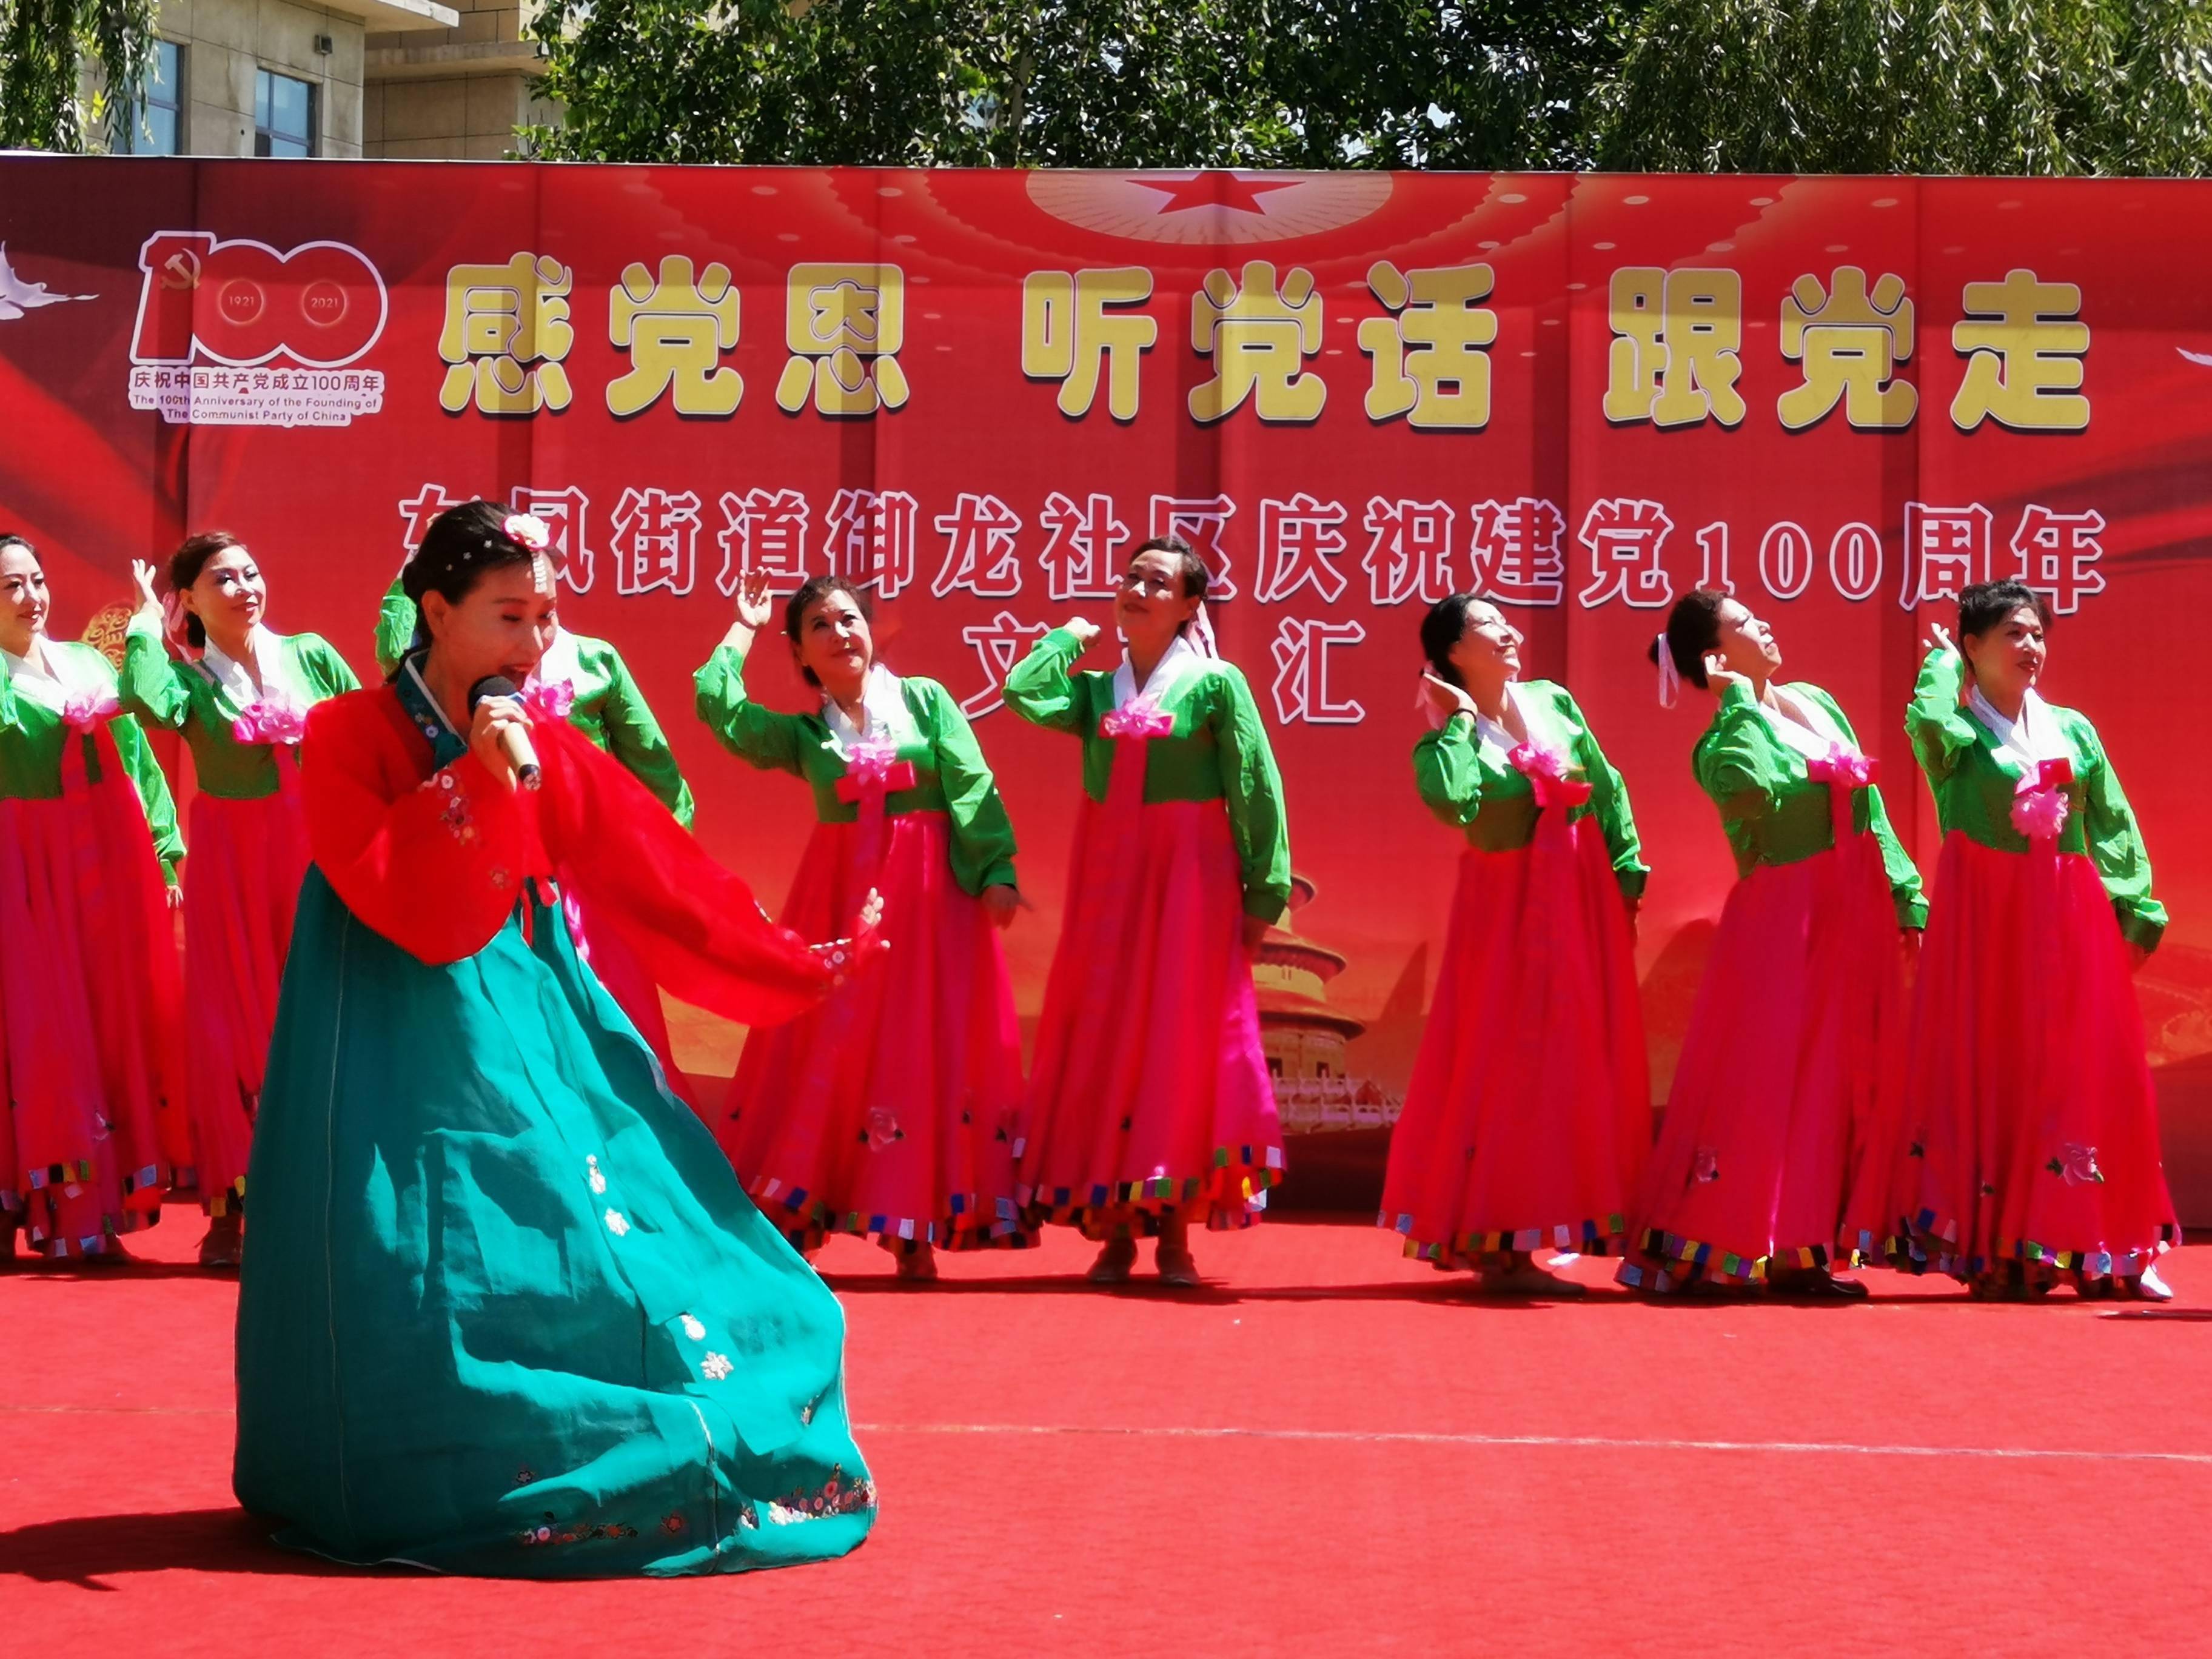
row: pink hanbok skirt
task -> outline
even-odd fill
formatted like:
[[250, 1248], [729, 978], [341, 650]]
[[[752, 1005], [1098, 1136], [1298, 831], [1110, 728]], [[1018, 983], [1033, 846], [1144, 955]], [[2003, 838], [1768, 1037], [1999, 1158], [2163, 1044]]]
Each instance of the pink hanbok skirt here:
[[1626, 910], [1597, 824], [1587, 818], [1540, 830], [1531, 845], [1504, 853], [1469, 849], [1462, 854], [1443, 963], [1405, 1108], [1393, 1133], [1380, 1223], [1405, 1235], [1407, 1255], [1455, 1266], [1497, 1265], [1505, 1255], [1553, 1249], [1602, 1255], [1620, 1249], [1650, 1143], [1650, 1106], [1644, 1040]]
[[252, 1133], [300, 887], [310, 859], [297, 790], [286, 787], [260, 799], [234, 799], [199, 793], [190, 808], [191, 855], [185, 891], [185, 968], [191, 988], [185, 1061], [197, 1187], [204, 1206], [214, 1217], [242, 1207]]
[[101, 781], [72, 787], [60, 799], [0, 800], [0, 1039], [12, 1133], [0, 1133], [0, 1195], [34, 1249], [55, 1257], [106, 1251], [122, 1234], [154, 1223], [173, 1172], [162, 1147], [180, 1139], [183, 1091], [174, 1074], [179, 988], [174, 936], [159, 865], [141, 805], [109, 742], [100, 743]]
[[1243, 880], [1226, 810], [1222, 801], [1146, 804], [1124, 821], [1086, 796], [1075, 838], [1066, 920], [1048, 979], [1018, 1164], [1022, 1199], [1032, 1219], [1073, 1224], [1096, 1239], [1157, 1232], [1164, 1213], [1180, 1210], [1218, 1230], [1248, 1226], [1261, 1218], [1267, 1189], [1280, 1182], [1284, 1164], [1278, 1113], [1260, 1039], [1250, 953], [1242, 945]]
[[1862, 831], [1808, 860], [1759, 866], [1734, 887], [1723, 908], [1641, 1195], [1621, 1282], [1663, 1291], [1692, 1278], [1764, 1283], [1775, 1270], [1827, 1269], [1880, 1252], [1891, 1229], [1896, 1164], [1904, 1147], [1901, 1108], [1905, 1022], [1899, 931], [1876, 839]]
[[845, 984], [819, 1009], [785, 1025], [750, 1031], [716, 1134], [750, 1194], [802, 1249], [834, 1231], [875, 1237], [891, 1249], [1018, 1247], [1032, 1242], [1015, 1201], [1013, 1140], [1021, 1097], [1020, 1035], [1001, 944], [980, 900], [962, 890], [951, 874], [949, 820], [943, 811], [915, 811], [884, 819], [873, 857], [861, 823], [819, 823], [810, 839], [781, 920], [816, 944], [849, 936], [868, 888], [877, 887], [884, 902], [882, 932], [893, 946], [879, 967]]
[[1912, 1129], [1903, 1177], [1905, 1226], [1894, 1255], [1899, 1266], [1966, 1279], [2016, 1263], [2032, 1273], [2087, 1280], [2136, 1279], [2181, 1236], [2162, 1169], [2156, 1103], [2127, 951], [2110, 900], [2088, 856], [2044, 848], [2020, 854], [1991, 849], [1955, 831], [1944, 842], [1913, 1012], [1905, 1120]]

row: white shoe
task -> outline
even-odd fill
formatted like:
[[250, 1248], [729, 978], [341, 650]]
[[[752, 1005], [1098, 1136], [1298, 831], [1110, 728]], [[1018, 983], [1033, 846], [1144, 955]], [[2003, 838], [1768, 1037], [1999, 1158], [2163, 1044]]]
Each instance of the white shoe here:
[[1569, 1252], [1562, 1252], [1551, 1256], [1546, 1265], [1553, 1268], [1561, 1268], [1569, 1267], [1578, 1261], [1581, 1258], [1579, 1253]]
[[2158, 1274], [2154, 1267], [2147, 1267], [2137, 1281], [2137, 1293], [2145, 1299], [2165, 1303], [2173, 1299], [2174, 1292]]

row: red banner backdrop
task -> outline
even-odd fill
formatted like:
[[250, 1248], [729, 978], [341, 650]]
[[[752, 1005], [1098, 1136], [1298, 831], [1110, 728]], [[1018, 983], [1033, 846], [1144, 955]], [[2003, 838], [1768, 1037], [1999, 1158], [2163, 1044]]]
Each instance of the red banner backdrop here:
[[[1176, 529], [1203, 550], [1232, 595], [1216, 617], [1273, 728], [1305, 899], [1261, 963], [1268, 1036], [1309, 1194], [1344, 1195], [1375, 1159], [1419, 1038], [1458, 848], [1412, 793], [1416, 623], [1425, 603], [1458, 587], [1494, 596], [1531, 637], [1531, 672], [1569, 682], [1629, 782], [1654, 874], [1640, 939], [1656, 1084], [1663, 1091], [1730, 865], [1686, 764], [1703, 708], [1659, 710], [1642, 653], [1674, 595], [1725, 583], [1776, 626], [1792, 673], [1830, 687], [1879, 756], [1899, 833], [1932, 869], [1934, 814], [1900, 731], [1921, 629], [1967, 580], [2022, 574], [2059, 612], [2048, 690], [2096, 720], [2139, 812], [2174, 927], [2140, 981], [2165, 1103], [2169, 1170], [2186, 1215], [2212, 1219], [2212, 870], [2193, 736], [2205, 726], [2212, 653], [2203, 582], [2212, 410], [2212, 185], [2125, 182], [1346, 174], [1024, 173], [23, 160], [0, 161], [0, 519], [40, 544], [65, 621], [114, 626], [130, 562], [216, 525], [244, 535], [269, 573], [277, 625], [325, 633], [367, 673], [376, 599], [430, 514], [471, 495], [510, 499], [549, 518], [568, 555], [564, 617], [629, 656], [700, 796], [700, 834], [775, 901], [810, 826], [799, 785], [741, 769], [692, 720], [689, 676], [721, 633], [738, 573], [839, 570], [873, 581], [887, 660], [945, 682], [975, 716], [1021, 836], [1030, 915], [1010, 939], [1024, 1016], [1034, 1017], [1059, 916], [1077, 773], [1073, 746], [998, 708], [1005, 669], [1048, 622], [1103, 611], [1115, 573], [1143, 536]], [[678, 1028], [687, 1064], [727, 1071], [738, 1034], [696, 1022]], [[774, 650], [754, 677], [763, 698], [796, 707], [798, 679]]]

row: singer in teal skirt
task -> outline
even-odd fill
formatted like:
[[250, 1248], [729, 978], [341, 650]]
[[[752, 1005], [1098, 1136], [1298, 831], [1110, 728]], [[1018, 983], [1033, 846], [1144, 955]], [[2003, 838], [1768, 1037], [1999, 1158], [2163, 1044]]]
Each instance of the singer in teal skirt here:
[[[248, 1177], [259, 1199], [241, 1273], [235, 1490], [244, 1506], [281, 1524], [277, 1541], [343, 1560], [528, 1577], [737, 1571], [837, 1557], [860, 1545], [875, 1518], [875, 1490], [850, 1433], [842, 1381], [843, 1319], [836, 1297], [750, 1202], [705, 1127], [671, 1094], [652, 1052], [574, 950], [548, 874], [556, 862], [672, 993], [745, 1021], [771, 1024], [818, 1005], [872, 945], [813, 948], [766, 921], [741, 882], [711, 861], [641, 786], [580, 736], [493, 697], [469, 714], [468, 686], [522, 666], [551, 606], [550, 569], [495, 508], [425, 541], [429, 647], [404, 662], [392, 684], [321, 704], [309, 720], [301, 769], [313, 864], [301, 892]], [[536, 741], [543, 787], [520, 788], [501, 740], [520, 727]]]

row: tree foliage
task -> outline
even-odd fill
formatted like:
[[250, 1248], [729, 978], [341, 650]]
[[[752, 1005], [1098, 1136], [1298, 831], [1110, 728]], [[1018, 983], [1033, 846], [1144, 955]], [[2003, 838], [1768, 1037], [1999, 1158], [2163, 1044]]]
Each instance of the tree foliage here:
[[1598, 159], [1606, 167], [1706, 172], [1989, 173], [1993, 174], [2203, 173], [2212, 158], [2212, 25], [2202, 0], [1655, 0], [1640, 21], [1617, 79], [1603, 94]]
[[1146, 166], [1570, 167], [1589, 159], [1584, 111], [1623, 48], [1618, 7], [1603, 0], [821, 0], [795, 8], [774, 0], [558, 0], [559, 18], [541, 22], [551, 59], [544, 89], [568, 107], [565, 126], [533, 135], [533, 153], [565, 158], [848, 164], [1139, 167]]
[[[0, 147], [82, 152], [95, 135], [106, 136], [118, 148], [132, 114], [135, 92], [147, 72], [154, 28], [155, 0], [0, 0]], [[88, 63], [98, 70], [86, 96], [84, 68]], [[131, 89], [124, 97], [112, 96], [109, 88]]]

